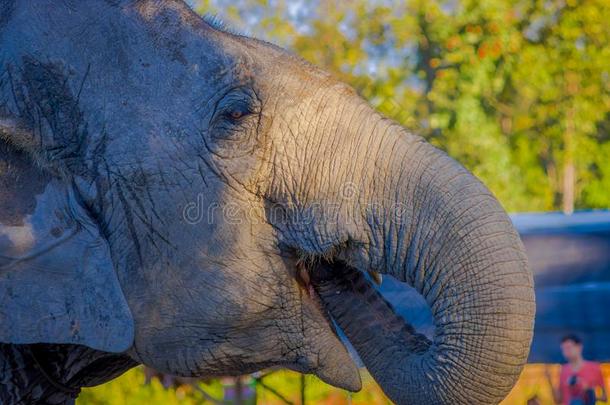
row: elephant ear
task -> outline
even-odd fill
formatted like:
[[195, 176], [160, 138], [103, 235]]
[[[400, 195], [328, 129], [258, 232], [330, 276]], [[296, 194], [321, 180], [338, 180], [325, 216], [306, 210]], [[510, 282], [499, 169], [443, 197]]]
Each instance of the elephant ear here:
[[64, 343], [85, 345], [105, 352], [123, 352], [132, 345], [134, 334], [133, 320], [112, 264], [107, 243], [70, 186], [39, 169], [25, 153], [19, 152], [0, 139], [0, 342], [18, 344], [41, 343]]

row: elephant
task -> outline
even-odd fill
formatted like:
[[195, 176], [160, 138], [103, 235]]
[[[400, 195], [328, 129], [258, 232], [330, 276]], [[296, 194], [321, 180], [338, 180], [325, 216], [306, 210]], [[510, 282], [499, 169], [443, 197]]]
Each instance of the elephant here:
[[[355, 392], [361, 388], [359, 369], [339, 336], [341, 329], [386, 395], [397, 404], [490, 404], [502, 401], [517, 379], [530, 351], [535, 307], [532, 277], [521, 241], [503, 207], [481, 181], [445, 153], [376, 111], [351, 87], [280, 47], [236, 33], [198, 15], [183, 0], [3, 0], [0, 4], [0, 355], [1, 403], [71, 403], [82, 387], [103, 383], [140, 363], [173, 376], [236, 376], [275, 366], [315, 375], [329, 384]], [[381, 274], [412, 286], [427, 301], [434, 319], [434, 335], [428, 338], [398, 316], [374, 286]]]

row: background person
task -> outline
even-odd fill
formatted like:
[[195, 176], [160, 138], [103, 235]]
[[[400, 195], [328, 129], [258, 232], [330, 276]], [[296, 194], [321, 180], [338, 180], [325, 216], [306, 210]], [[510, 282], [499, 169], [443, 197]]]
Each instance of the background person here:
[[[554, 386], [551, 380], [550, 375], [547, 368], [546, 374], [553, 391], [553, 396], [556, 403], [560, 403], [566, 405], [595, 405], [596, 400], [606, 401], [607, 397], [604, 382], [599, 363], [585, 360], [582, 356], [583, 346], [581, 339], [575, 335], [568, 335], [561, 339], [561, 351], [567, 363], [561, 366], [559, 387]], [[596, 391], [600, 392], [599, 396], [596, 395]]]

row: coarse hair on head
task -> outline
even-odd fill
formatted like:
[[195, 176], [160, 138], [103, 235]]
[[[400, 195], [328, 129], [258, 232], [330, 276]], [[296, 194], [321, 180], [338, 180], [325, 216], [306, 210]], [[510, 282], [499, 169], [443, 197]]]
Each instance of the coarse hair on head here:
[[570, 341], [578, 345], [582, 345], [582, 340], [578, 335], [571, 333], [572, 334], [568, 334], [562, 337], [561, 342], [562, 343], [569, 341]]

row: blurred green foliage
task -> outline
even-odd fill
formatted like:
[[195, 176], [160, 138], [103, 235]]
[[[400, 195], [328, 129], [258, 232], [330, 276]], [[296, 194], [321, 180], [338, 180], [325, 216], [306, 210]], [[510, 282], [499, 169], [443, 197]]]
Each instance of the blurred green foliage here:
[[[141, 367], [138, 367], [127, 372], [120, 377], [108, 383], [92, 388], [84, 388], [76, 401], [77, 405], [127, 405], [138, 404], [193, 405], [202, 403], [201, 399], [197, 398], [191, 389], [165, 389], [157, 379], [153, 380], [150, 384], [145, 385], [145, 377]], [[218, 398], [222, 398], [222, 393], [216, 392]]]
[[[97, 387], [84, 389], [77, 400], [77, 405], [155, 405], [159, 404], [168, 405], [191, 405], [208, 404], [213, 402], [205, 399], [201, 392], [188, 385], [173, 388], [165, 389], [157, 379], [153, 379], [150, 384], [144, 385], [145, 377], [141, 367], [129, 371], [119, 378], [109, 383]], [[364, 370], [362, 374], [363, 390], [356, 394], [351, 394], [345, 391], [330, 386], [313, 376], [305, 376], [305, 397], [308, 404], [324, 404], [335, 405], [351, 403], [353, 405], [370, 405], [374, 404], [385, 405], [391, 404], [371, 377]], [[263, 379], [264, 384], [278, 393], [285, 399], [294, 404], [300, 404], [300, 393], [301, 375], [295, 372], [280, 370], [269, 375]], [[260, 385], [256, 385], [257, 404], [274, 405], [285, 405], [286, 403], [270, 390]], [[216, 380], [210, 383], [199, 383], [198, 387], [219, 402], [223, 397], [223, 386]]]
[[610, 9], [607, 0], [444, 0], [334, 0], [204, 0], [197, 3], [197, 11], [223, 16], [236, 29], [286, 47], [353, 86], [378, 109], [428, 139], [467, 166], [489, 186], [509, 211], [536, 211], [565, 209], [609, 208], [610, 204]]
[[[77, 400], [77, 405], [127, 405], [146, 404], [155, 405], [159, 404], [168, 405], [197, 405], [203, 403], [201, 395], [189, 387], [183, 387], [176, 389], [165, 389], [157, 379], [152, 380], [150, 384], [144, 385], [145, 377], [141, 367], [129, 371], [114, 381], [97, 387], [84, 389]], [[220, 382], [216, 381], [210, 385], [201, 385], [205, 391], [216, 398], [222, 398], [222, 387]]]
[[[157, 379], [149, 385], [144, 385], [145, 376], [140, 367], [128, 372], [118, 379], [99, 387], [84, 389], [77, 401], [77, 405], [197, 405], [213, 403], [204, 400], [203, 396], [188, 385], [177, 388], [164, 389]], [[350, 394], [342, 390], [329, 386], [313, 376], [306, 376], [306, 404], [327, 405], [387, 405], [391, 404], [369, 374], [362, 370], [363, 390], [356, 394]], [[528, 364], [525, 368], [515, 387], [501, 405], [525, 404], [529, 398], [536, 396], [542, 405], [553, 405], [551, 388], [545, 375], [547, 367], [558, 379], [559, 365]], [[264, 379], [265, 384], [276, 390], [286, 399], [295, 404], [300, 404], [300, 374], [288, 371], [280, 371], [272, 374]], [[283, 401], [264, 387], [257, 386], [257, 404], [272, 405], [286, 405]], [[199, 383], [199, 387], [216, 399], [222, 398], [222, 386], [217, 380], [210, 384]], [[610, 376], [610, 364], [602, 364], [602, 372], [606, 381]], [[603, 403], [598, 401], [598, 405]]]

